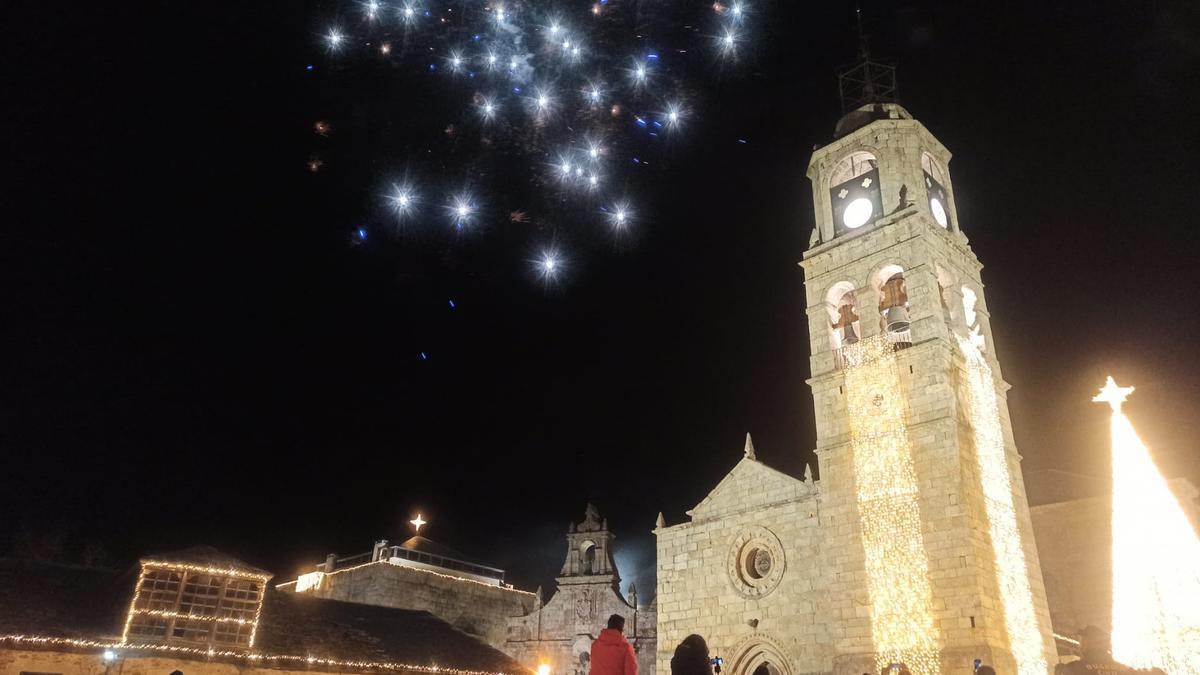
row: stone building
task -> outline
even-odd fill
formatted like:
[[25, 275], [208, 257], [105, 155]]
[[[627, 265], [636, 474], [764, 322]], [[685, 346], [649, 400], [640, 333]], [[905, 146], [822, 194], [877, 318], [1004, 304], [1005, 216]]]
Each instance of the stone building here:
[[191, 675], [321, 675], [325, 673], [407, 673], [426, 675], [439, 669], [466, 675], [526, 674], [526, 670], [503, 653], [426, 612], [325, 600], [270, 588], [270, 575], [208, 547], [196, 547], [175, 553], [144, 558], [137, 569], [123, 571], [0, 558], [0, 673], [16, 675], [160, 675], [178, 670]]
[[637, 653], [641, 675], [653, 675], [655, 671], [656, 621], [655, 606], [639, 607], [636, 590], [632, 585], [627, 600], [620, 592], [620, 577], [613, 558], [614, 536], [594, 506], [588, 504], [583, 522], [570, 525], [567, 535], [567, 553], [557, 583], [557, 590], [543, 606], [540, 602], [533, 612], [508, 619], [508, 638], [503, 650], [526, 667], [533, 668], [546, 663], [556, 675], [588, 675], [590, 647], [611, 614], [620, 614], [626, 618], [625, 635]]
[[[1076, 636], [1082, 628], [1091, 625], [1112, 631], [1112, 494], [1105, 494], [1038, 505], [1031, 507], [1032, 524], [1038, 544], [1052, 624], [1057, 635]], [[1200, 493], [1192, 483], [1182, 477], [1167, 483], [1195, 527], [1200, 532]]]
[[864, 60], [866, 100], [839, 120], [834, 140], [814, 151], [807, 170], [813, 189], [816, 226], [803, 259], [811, 370], [821, 481], [794, 478], [758, 463], [748, 441], [744, 458], [690, 514], [691, 521], [656, 528], [658, 561], [658, 668], [665, 669], [674, 646], [690, 632], [704, 635], [731, 675], [874, 672], [900, 661], [918, 675], [969, 672], [976, 657], [1006, 673], [1045, 675], [1057, 659], [1039, 561], [1006, 400], [1007, 389], [992, 341], [991, 323], [977, 259], [957, 218], [947, 149], [905, 109], [878, 96], [888, 69]]
[[301, 575], [296, 580], [280, 584], [278, 589], [322, 598], [392, 608], [425, 611], [498, 649], [505, 649], [509, 617], [525, 615], [535, 608], [536, 595], [504, 583], [504, 570], [470, 561], [466, 555], [417, 534], [398, 545], [391, 545], [385, 540], [377, 541], [371, 552], [344, 558], [332, 554], [313, 571]]

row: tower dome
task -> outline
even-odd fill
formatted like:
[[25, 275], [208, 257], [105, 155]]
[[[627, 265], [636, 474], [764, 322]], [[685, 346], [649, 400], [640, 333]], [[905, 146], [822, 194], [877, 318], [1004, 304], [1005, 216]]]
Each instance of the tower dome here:
[[843, 115], [836, 124], [834, 135], [835, 139], [840, 138], [876, 120], [893, 119], [900, 119], [909, 120], [913, 119], [912, 115], [900, 105], [895, 103], [877, 103], [864, 104]]

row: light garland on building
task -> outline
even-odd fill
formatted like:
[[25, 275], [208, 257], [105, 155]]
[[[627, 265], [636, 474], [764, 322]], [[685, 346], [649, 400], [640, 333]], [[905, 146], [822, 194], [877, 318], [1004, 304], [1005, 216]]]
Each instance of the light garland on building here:
[[924, 546], [919, 512], [918, 485], [905, 423], [905, 405], [892, 344], [883, 336], [875, 336], [845, 347], [845, 378], [855, 481], [865, 560], [867, 588], [871, 606], [871, 622], [877, 670], [881, 670], [894, 663], [904, 663], [914, 675], [938, 675], [940, 671], [938, 636], [934, 620], [928, 558]]
[[1160, 668], [1172, 675], [1200, 673], [1200, 541], [1187, 516], [1120, 406], [1133, 387], [1119, 388], [1111, 378], [1094, 400], [1112, 405], [1111, 429], [1113, 486], [1112, 525], [1113, 606], [1112, 653], [1115, 659], [1135, 668]]
[[959, 337], [959, 346], [966, 360], [969, 388], [970, 420], [974, 435], [976, 454], [994, 556], [995, 569], [1010, 646], [1020, 675], [1045, 675], [1048, 671], [1044, 645], [1033, 604], [1027, 564], [1014, 505], [1012, 476], [1006, 450], [992, 370], [973, 340]]
[[136, 644], [98, 640], [64, 638], [28, 635], [2, 635], [0, 642], [19, 646], [24, 645], [34, 647], [64, 647], [80, 649], [110, 650], [116, 653], [156, 652], [189, 657], [216, 658], [242, 660], [256, 664], [275, 663], [300, 663], [341, 668], [387, 670], [448, 675], [512, 675], [501, 671], [480, 671], [432, 666], [424, 666], [392, 662], [344, 660], [312, 656], [285, 655], [196, 648], [154, 643]]
[[[330, 572], [317, 572], [301, 575], [302, 578], [308, 574], [322, 574], [322, 580], [315, 588], [319, 588], [325, 578], [375, 565], [386, 564], [439, 577], [476, 584], [483, 586], [531, 596], [535, 596], [535, 593], [521, 590], [505, 584], [496, 585], [462, 577], [435, 572], [430, 570], [393, 563], [388, 560], [377, 560]], [[298, 578], [297, 580], [286, 582], [276, 585], [277, 590], [286, 586], [296, 585], [295, 593], [302, 592]]]
[[[272, 578], [271, 574], [252, 572], [235, 568], [198, 565], [190, 563], [162, 561], [154, 559], [143, 559], [141, 563], [141, 568], [127, 614], [122, 634], [121, 644], [128, 643], [129, 635], [135, 616], [151, 616], [168, 619], [181, 618], [219, 623], [235, 623], [239, 625], [251, 625], [251, 630], [248, 640], [248, 646], [253, 647], [261, 614], [266, 582]], [[163, 610], [151, 610], [138, 608], [138, 603], [147, 574], [154, 571], [180, 572], [181, 576], [179, 580], [179, 594], [183, 593], [187, 574], [205, 574], [233, 579], [255, 581], [265, 586], [258, 590], [259, 597], [256, 605], [255, 616], [252, 621], [223, 617], [208, 616]]]

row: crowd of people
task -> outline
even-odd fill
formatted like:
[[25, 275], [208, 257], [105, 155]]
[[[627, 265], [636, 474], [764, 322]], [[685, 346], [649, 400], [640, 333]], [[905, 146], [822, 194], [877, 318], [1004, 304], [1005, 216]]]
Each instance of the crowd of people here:
[[[1082, 630], [1080, 645], [1080, 660], [1056, 666], [1055, 675], [1166, 675], [1157, 669], [1137, 670], [1119, 663], [1112, 658], [1109, 635], [1093, 625]], [[614, 614], [608, 619], [607, 626], [592, 644], [590, 655], [590, 675], [638, 675], [636, 652], [623, 635], [625, 620], [621, 615]], [[688, 636], [677, 646], [670, 662], [671, 675], [720, 675], [722, 660], [710, 656], [706, 641], [697, 633]], [[885, 667], [879, 675], [912, 675], [905, 664], [897, 663]], [[975, 661], [973, 675], [997, 675], [997, 671], [991, 666]]]

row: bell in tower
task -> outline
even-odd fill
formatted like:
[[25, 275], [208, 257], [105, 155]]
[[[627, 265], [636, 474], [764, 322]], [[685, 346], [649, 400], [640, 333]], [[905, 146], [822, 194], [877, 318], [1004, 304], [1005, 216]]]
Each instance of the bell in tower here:
[[891, 276], [882, 286], [880, 291], [881, 297], [879, 309], [884, 320], [885, 329], [888, 333], [897, 334], [909, 331], [911, 326], [907, 308], [908, 300], [902, 272]]
[[860, 319], [855, 312], [855, 301], [853, 292], [846, 292], [839, 303], [837, 320], [833, 322], [832, 327], [839, 331], [842, 346], [856, 343], [860, 340], [853, 325]]

